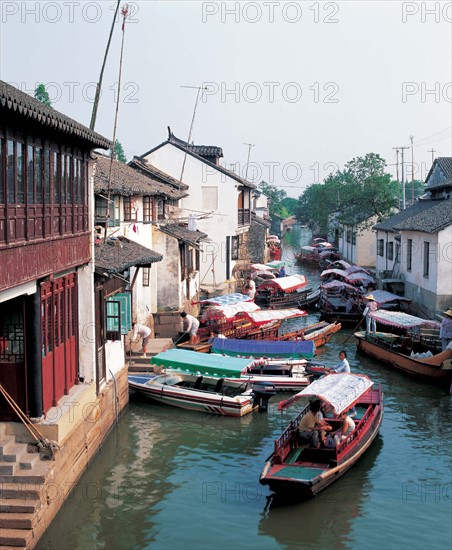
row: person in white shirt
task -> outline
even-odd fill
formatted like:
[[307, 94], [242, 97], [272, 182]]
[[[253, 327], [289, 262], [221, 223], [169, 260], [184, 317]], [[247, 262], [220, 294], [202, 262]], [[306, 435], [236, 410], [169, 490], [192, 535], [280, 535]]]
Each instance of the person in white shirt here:
[[340, 430], [334, 435], [334, 439], [336, 446], [342, 441], [346, 439], [353, 432], [355, 428], [355, 423], [352, 418], [348, 416], [346, 412], [342, 412], [340, 416], [342, 423]]
[[341, 373], [342, 372], [347, 373], [351, 373], [351, 371], [349, 363], [347, 359], [347, 354], [345, 350], [341, 350], [339, 354], [339, 358], [341, 359], [340, 363], [331, 368], [337, 373]]
[[245, 286], [246, 293], [251, 300], [254, 300], [255, 295], [256, 291], [256, 285], [254, 281], [251, 277], [249, 277], [247, 283], [246, 288]]
[[214, 330], [209, 334], [211, 334], [209, 339], [208, 342], [209, 343], [213, 343], [213, 342], [215, 338], [222, 339], [227, 339], [225, 335], [219, 332], [217, 331], [219, 330]]
[[144, 355], [146, 355], [148, 342], [151, 336], [152, 331], [149, 327], [133, 322], [132, 325], [133, 333], [132, 337], [132, 341], [136, 342], [141, 336], [142, 340], [142, 350]]
[[180, 315], [183, 321], [183, 329], [186, 334], [189, 334], [190, 338], [189, 343], [194, 344], [198, 342], [197, 333], [200, 325], [199, 321], [193, 316], [183, 311]]

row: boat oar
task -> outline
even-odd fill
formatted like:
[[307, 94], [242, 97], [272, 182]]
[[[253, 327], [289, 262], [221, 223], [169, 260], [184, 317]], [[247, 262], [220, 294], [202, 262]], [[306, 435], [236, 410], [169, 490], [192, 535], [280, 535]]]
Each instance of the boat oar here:
[[364, 319], [364, 317], [362, 317], [358, 324], [356, 326], [353, 330], [348, 336], [342, 343], [342, 345], [344, 345], [356, 331], [363, 321]]

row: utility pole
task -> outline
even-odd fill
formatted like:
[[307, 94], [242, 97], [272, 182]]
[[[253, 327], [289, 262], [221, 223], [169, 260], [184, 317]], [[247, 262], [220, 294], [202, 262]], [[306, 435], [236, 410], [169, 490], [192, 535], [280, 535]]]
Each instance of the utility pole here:
[[400, 189], [399, 170], [399, 148], [396, 147], [392, 148], [396, 150], [396, 169], [397, 185], [398, 205], [399, 211], [400, 209]]
[[[195, 117], [197, 107], [199, 99], [200, 93], [202, 90], [201, 99], [203, 94], [207, 89], [207, 87], [185, 86], [181, 86], [182, 88], [197, 89], [197, 94], [191, 123], [187, 143], [189, 146], [190, 142], [193, 128]], [[187, 149], [184, 156], [183, 163], [181, 171], [180, 182], [182, 182], [183, 175], [186, 161], [187, 153]]]
[[432, 149], [426, 152], [430, 152], [432, 156], [432, 164], [433, 166], [434, 158], [434, 153], [437, 151], [432, 148]]
[[403, 146], [399, 148], [401, 151], [401, 162], [402, 182], [402, 207], [403, 211], [406, 207], [405, 194], [405, 183], [404, 162], [404, 150], [410, 148], [406, 146]]
[[91, 119], [90, 125], [90, 129], [94, 130], [97, 114], [98, 107], [101, 91], [103, 76], [104, 71], [112, 37], [120, 3], [121, 0], [118, 0], [115, 11], [106, 48], [99, 78], [99, 80], [96, 86], [96, 90]]
[[249, 163], [250, 158], [251, 148], [257, 144], [245, 143], [244, 144], [248, 146], [248, 154], [246, 167], [245, 178], [246, 180], [247, 178]]
[[414, 161], [413, 142], [414, 136], [410, 135], [411, 147], [411, 166], [412, 170], [411, 185], [412, 183], [411, 190], [411, 204], [415, 203], [414, 202]]

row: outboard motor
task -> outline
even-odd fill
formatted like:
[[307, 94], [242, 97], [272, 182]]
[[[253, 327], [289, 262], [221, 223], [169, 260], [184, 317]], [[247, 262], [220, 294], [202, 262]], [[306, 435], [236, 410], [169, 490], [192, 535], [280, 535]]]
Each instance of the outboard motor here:
[[268, 408], [268, 403], [271, 397], [275, 396], [276, 392], [275, 385], [270, 382], [254, 382], [252, 387], [253, 395], [254, 395], [253, 402], [253, 406], [258, 405], [259, 412], [267, 412]]

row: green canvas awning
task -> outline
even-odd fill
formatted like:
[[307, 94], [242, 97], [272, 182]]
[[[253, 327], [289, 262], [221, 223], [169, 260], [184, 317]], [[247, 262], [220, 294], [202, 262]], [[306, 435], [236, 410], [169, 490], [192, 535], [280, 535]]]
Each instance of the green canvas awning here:
[[175, 349], [170, 349], [152, 357], [151, 364], [161, 367], [174, 369], [187, 372], [220, 377], [239, 378], [253, 360], [247, 359], [242, 359], [213, 354], [207, 354], [187, 350]]

